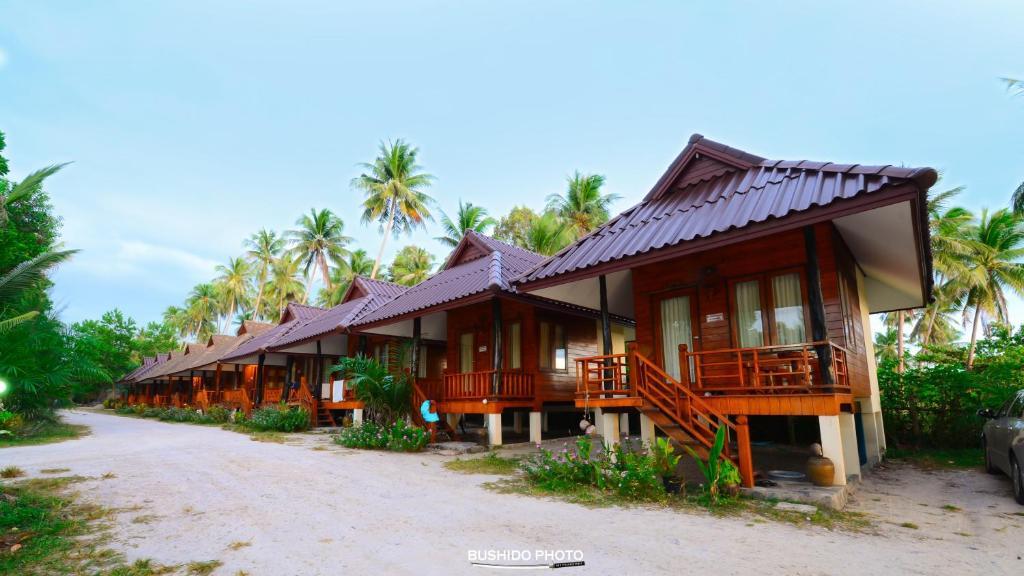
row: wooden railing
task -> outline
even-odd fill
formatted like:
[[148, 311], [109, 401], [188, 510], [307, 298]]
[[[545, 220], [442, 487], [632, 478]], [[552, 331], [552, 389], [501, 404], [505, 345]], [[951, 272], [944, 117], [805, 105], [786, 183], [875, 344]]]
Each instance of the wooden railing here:
[[152, 399], [152, 405], [158, 407], [170, 406], [170, 398], [166, 395], [154, 395]]
[[[846, 348], [830, 342], [813, 342], [791, 345], [740, 348], [691, 352], [682, 344], [679, 349], [679, 362], [682, 381], [697, 392], [728, 394], [785, 394], [819, 392], [849, 392], [850, 388]], [[822, 355], [828, 358], [828, 374], [822, 372]]]
[[481, 400], [487, 398], [511, 399], [534, 398], [534, 383], [533, 374], [519, 370], [513, 370], [501, 371], [498, 393], [494, 394], [493, 387], [494, 369], [475, 372], [451, 374], [444, 374], [443, 387], [441, 399], [448, 401], [455, 400]]
[[219, 402], [231, 407], [240, 409], [247, 413], [251, 412], [252, 402], [247, 389], [242, 388], [231, 390], [222, 390]]

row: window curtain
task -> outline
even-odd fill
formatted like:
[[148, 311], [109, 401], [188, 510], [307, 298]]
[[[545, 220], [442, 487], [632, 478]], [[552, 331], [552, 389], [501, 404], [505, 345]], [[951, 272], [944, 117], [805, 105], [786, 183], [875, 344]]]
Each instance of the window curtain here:
[[799, 274], [792, 273], [773, 277], [772, 284], [775, 329], [778, 340], [777, 344], [784, 345], [802, 343], [806, 341], [804, 312], [800, 279]]
[[460, 373], [468, 373], [473, 371], [473, 358], [474, 350], [473, 333], [465, 333], [460, 335], [460, 356], [459, 360], [460, 366]]
[[[680, 368], [678, 346], [685, 343], [692, 352], [692, 333], [689, 296], [681, 296], [662, 300], [660, 314], [663, 355], [666, 372], [675, 379], [679, 380], [681, 375]], [[691, 366], [691, 380], [693, 376]]]
[[736, 321], [738, 332], [738, 343], [740, 347], [758, 347], [764, 345], [762, 315], [759, 284], [758, 280], [753, 280], [735, 284], [736, 316]]
[[540, 367], [543, 369], [550, 369], [552, 362], [552, 354], [550, 338], [550, 324], [542, 321], [539, 326], [539, 333]]
[[418, 357], [417, 378], [425, 378], [427, 375], [427, 350], [428, 350], [427, 346], [421, 344]]
[[509, 326], [508, 339], [509, 337], [508, 352], [508, 367], [511, 369], [517, 369], [521, 368], [521, 328], [519, 323], [514, 323]]

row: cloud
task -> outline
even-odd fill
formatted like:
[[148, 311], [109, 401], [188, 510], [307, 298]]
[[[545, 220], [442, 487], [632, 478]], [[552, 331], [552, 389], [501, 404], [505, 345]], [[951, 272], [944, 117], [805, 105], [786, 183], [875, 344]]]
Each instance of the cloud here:
[[0, 48], [0, 69], [4, 68], [8, 61], [8, 56], [6, 52], [3, 48]]
[[99, 256], [100, 251], [86, 251], [73, 261], [82, 270], [98, 276], [110, 277], [159, 279], [161, 281], [186, 278], [190, 281], [204, 281], [212, 279], [217, 262], [178, 248], [138, 241], [123, 241], [116, 244], [112, 257]]

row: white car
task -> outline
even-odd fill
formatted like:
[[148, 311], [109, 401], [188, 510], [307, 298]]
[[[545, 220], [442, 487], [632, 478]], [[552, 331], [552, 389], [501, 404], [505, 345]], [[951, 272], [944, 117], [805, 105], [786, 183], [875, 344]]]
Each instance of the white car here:
[[983, 428], [982, 440], [986, 471], [992, 474], [1005, 473], [1010, 477], [1013, 483], [1014, 495], [1017, 502], [1024, 505], [1024, 441], [1024, 389], [1010, 398], [996, 413], [989, 409], [979, 411], [979, 415], [988, 419]]

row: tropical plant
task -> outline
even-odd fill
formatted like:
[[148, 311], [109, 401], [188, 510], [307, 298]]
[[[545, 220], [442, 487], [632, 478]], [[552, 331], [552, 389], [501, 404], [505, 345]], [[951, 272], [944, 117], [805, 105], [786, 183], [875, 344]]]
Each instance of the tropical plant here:
[[488, 211], [483, 206], [477, 206], [469, 202], [463, 203], [460, 198], [457, 216], [453, 221], [447, 214], [442, 212], [441, 224], [444, 235], [434, 238], [452, 249], [457, 246], [464, 236], [467, 229], [485, 235], [489, 229], [496, 224], [495, 220], [488, 215]]
[[413, 286], [429, 278], [434, 265], [434, 256], [426, 250], [418, 246], [410, 245], [402, 248], [396, 256], [388, 271], [392, 282], [406, 286]]
[[363, 222], [379, 222], [383, 233], [380, 247], [371, 272], [371, 278], [377, 277], [388, 238], [403, 232], [410, 233], [415, 227], [424, 227], [425, 221], [432, 218], [429, 207], [433, 200], [425, 192], [435, 178], [424, 171], [417, 163], [418, 149], [400, 139], [388, 143], [381, 142], [378, 155], [372, 163], [360, 164], [364, 171], [361, 175], [353, 179], [351, 185], [365, 194]]
[[187, 298], [185, 307], [186, 329], [187, 333], [199, 340], [206, 340], [216, 331], [217, 321], [223, 306], [221, 302], [221, 295], [213, 283], [201, 283], [194, 287]]
[[659, 474], [670, 477], [675, 475], [681, 456], [676, 454], [674, 446], [669, 438], [665, 437], [657, 437], [653, 443], [649, 446], [649, 451], [654, 460], [654, 465]]
[[735, 467], [733, 463], [722, 456], [726, 438], [726, 426], [719, 426], [706, 460], [701, 457], [694, 449], [689, 446], [684, 445], [684, 449], [693, 457], [700, 469], [705, 480], [703, 488], [710, 504], [714, 505], [719, 502], [722, 489], [737, 484], [738, 473], [734, 473]]
[[580, 238], [608, 220], [610, 204], [620, 197], [614, 194], [603, 194], [601, 190], [605, 182], [604, 176], [596, 174], [582, 174], [578, 170], [567, 179], [568, 186], [565, 195], [553, 194], [548, 196], [548, 209], [555, 212], [564, 219], [576, 238]]
[[65, 250], [61, 251], [45, 252], [29, 260], [19, 264], [9, 271], [0, 276], [0, 334], [6, 333], [20, 324], [27, 322], [40, 314], [40, 310], [18, 311], [12, 311], [16, 300], [20, 299], [25, 292], [37, 286], [45, 277], [47, 271], [58, 264], [67, 261], [77, 250]]
[[897, 332], [895, 328], [888, 328], [883, 332], [875, 332], [873, 346], [876, 359], [879, 362], [887, 360], [895, 363], [899, 357], [897, 345]]
[[274, 232], [266, 229], [262, 229], [243, 242], [247, 250], [247, 256], [256, 268], [256, 275], [255, 280], [258, 285], [256, 300], [253, 308], [255, 317], [264, 317], [263, 298], [269, 272], [276, 259], [280, 257], [285, 248], [285, 241]]
[[220, 293], [220, 302], [223, 308], [219, 311], [223, 316], [225, 326], [222, 327], [222, 331], [226, 331], [228, 326], [234, 319], [236, 310], [246, 306], [250, 298], [252, 271], [250, 263], [242, 258], [229, 258], [227, 265], [217, 265], [216, 270], [220, 276], [214, 281]]
[[[304, 262], [304, 273], [309, 283], [313, 279], [309, 269], [315, 264], [319, 269], [322, 280], [327, 289], [331, 290], [333, 285], [330, 275], [330, 265], [343, 261], [348, 255], [347, 245], [351, 242], [351, 238], [344, 235], [344, 223], [328, 209], [320, 210], [311, 209], [310, 214], [301, 216], [295, 224], [299, 227], [286, 233], [291, 242], [293, 255]], [[305, 294], [308, 296], [311, 284], [307, 283]]]
[[532, 251], [545, 256], [553, 255], [573, 242], [573, 236], [572, 231], [564, 220], [554, 211], [548, 210], [531, 222], [526, 234], [526, 248]]
[[409, 424], [403, 420], [399, 420], [389, 425], [379, 425], [373, 422], [365, 422], [361, 425], [347, 428], [334, 438], [335, 442], [348, 448], [365, 449], [386, 449], [399, 452], [418, 452], [423, 450], [430, 441], [430, 435], [427, 430]]
[[291, 407], [282, 405], [260, 408], [253, 411], [249, 418], [245, 419], [242, 423], [244, 427], [259, 431], [299, 432], [308, 428], [310, 421], [309, 411], [300, 407]]
[[318, 304], [325, 307], [332, 307], [339, 304], [350, 286], [357, 276], [369, 276], [373, 267], [373, 262], [364, 250], [358, 249], [351, 252], [348, 258], [332, 269], [332, 287], [329, 291], [326, 287], [321, 289], [318, 298]]
[[367, 420], [382, 425], [389, 425], [401, 419], [407, 418], [410, 412], [412, 386], [406, 374], [391, 375], [386, 367], [374, 359], [360, 354], [355, 356], [341, 358], [339, 364], [331, 367], [330, 372], [341, 372], [357, 399], [364, 403]]
[[[15, 183], [8, 188], [8, 183], [4, 180], [4, 185], [0, 187], [0, 226], [6, 226], [8, 219], [8, 206], [16, 202], [27, 199], [39, 192], [45, 180], [63, 168], [67, 163], [49, 166], [31, 173], [19, 182]], [[4, 173], [0, 173], [0, 177], [7, 173], [5, 168]], [[6, 168], [6, 160], [3, 165]], [[4, 149], [0, 145], [0, 150]]]
[[266, 300], [274, 312], [272, 319], [277, 320], [284, 312], [289, 302], [296, 301], [305, 301], [305, 286], [301, 280], [299, 269], [302, 263], [294, 258], [286, 255], [274, 261], [267, 286]]
[[602, 450], [595, 450], [591, 439], [585, 435], [576, 439], [575, 449], [564, 448], [558, 454], [542, 449], [539, 454], [525, 461], [523, 467], [527, 479], [537, 488], [550, 492], [577, 493], [580, 487], [592, 487], [602, 491], [607, 491], [627, 500], [656, 501], [664, 498], [665, 492], [653, 455], [629, 451], [620, 443], [613, 448], [606, 447]]
[[538, 219], [538, 214], [528, 207], [524, 206], [516, 206], [506, 215], [499, 219], [493, 230], [493, 237], [501, 241], [520, 247], [529, 249], [528, 236], [529, 230], [534, 220]]

